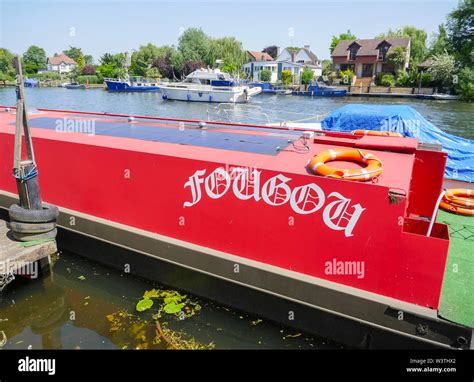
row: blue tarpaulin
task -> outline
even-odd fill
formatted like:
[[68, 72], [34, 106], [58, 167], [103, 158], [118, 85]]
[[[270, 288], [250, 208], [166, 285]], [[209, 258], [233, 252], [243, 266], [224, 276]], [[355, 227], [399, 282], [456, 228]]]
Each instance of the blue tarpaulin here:
[[445, 178], [474, 182], [474, 141], [446, 133], [429, 122], [419, 113], [408, 105], [378, 105], [350, 104], [337, 109], [328, 115], [321, 123], [323, 130], [351, 132], [358, 129], [399, 132], [405, 136], [419, 139], [422, 143], [437, 143], [442, 145], [443, 149], [448, 155], [445, 173]]

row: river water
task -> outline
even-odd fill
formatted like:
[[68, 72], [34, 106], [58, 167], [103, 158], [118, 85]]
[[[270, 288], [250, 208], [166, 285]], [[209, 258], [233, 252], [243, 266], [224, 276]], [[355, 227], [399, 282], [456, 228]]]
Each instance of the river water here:
[[[44, 348], [80, 349], [96, 348], [166, 348], [164, 341], [157, 343], [153, 340], [156, 334], [154, 322], [149, 316], [136, 312], [135, 306], [145, 291], [153, 289], [166, 290], [163, 286], [150, 283], [88, 261], [70, 253], [61, 253], [55, 260], [53, 273], [34, 280], [15, 280], [2, 296], [0, 303], [0, 345], [7, 349]], [[376, 103], [409, 104], [435, 125], [449, 133], [473, 139], [472, 122], [474, 105], [462, 102], [394, 99], [381, 100], [361, 97], [319, 98], [258, 95], [249, 104], [219, 107], [213, 104], [163, 101], [158, 93], [107, 93], [100, 89], [88, 90], [72, 90], [57, 88], [26, 89], [26, 99], [30, 109], [35, 107], [171, 117], [190, 119], [214, 119], [238, 122], [259, 123], [290, 121], [318, 121], [320, 116], [348, 103]], [[304, 334], [211, 302], [188, 296], [196, 304], [201, 308], [194, 316], [184, 319], [167, 319], [169, 333], [178, 333], [190, 343], [222, 349], [293, 348], [307, 349], [316, 348], [341, 348], [342, 345]], [[15, 89], [0, 89], [0, 105], [15, 105]]]
[[[101, 89], [79, 90], [72, 90], [60, 88], [28, 88], [26, 94], [29, 108], [34, 107], [116, 113], [136, 115], [147, 115], [188, 119], [216, 119], [226, 121], [257, 123], [270, 123], [286, 121], [298, 121], [315, 122], [320, 119], [316, 116], [323, 115], [349, 103], [406, 104], [411, 106], [421, 113], [425, 118], [441, 129], [449, 133], [467, 138], [474, 139], [474, 130], [472, 126], [474, 111], [474, 103], [469, 103], [453, 101], [424, 100], [395, 98], [339, 97], [334, 98], [324, 97], [308, 97], [265, 95], [261, 94], [253, 98], [250, 103], [227, 107], [219, 107], [215, 104], [201, 103], [191, 103], [176, 101], [162, 101], [160, 93], [109, 93]], [[15, 105], [15, 93], [14, 88], [0, 90], [0, 105]]]

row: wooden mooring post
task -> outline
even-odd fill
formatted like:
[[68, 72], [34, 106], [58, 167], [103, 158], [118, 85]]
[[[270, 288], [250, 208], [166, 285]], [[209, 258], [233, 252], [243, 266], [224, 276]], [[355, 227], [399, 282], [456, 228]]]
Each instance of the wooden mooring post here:
[[[40, 273], [51, 272], [51, 255], [57, 252], [57, 246], [55, 238], [45, 232], [47, 239], [37, 239], [41, 234], [36, 236], [34, 228], [41, 222], [40, 215], [43, 211], [43, 205], [41, 200], [38, 176], [28, 119], [20, 56], [16, 56], [15, 61], [17, 80], [17, 100], [15, 139], [13, 169], [13, 175], [16, 179], [19, 198], [19, 205], [15, 208], [25, 212], [20, 220], [16, 222], [14, 227], [4, 220], [0, 220], [0, 292], [4, 291], [5, 287], [15, 278], [15, 274], [31, 278], [38, 277]], [[23, 133], [25, 138], [26, 156], [22, 159]], [[55, 217], [47, 220], [56, 233], [55, 222]], [[15, 234], [11, 229], [15, 229]]]

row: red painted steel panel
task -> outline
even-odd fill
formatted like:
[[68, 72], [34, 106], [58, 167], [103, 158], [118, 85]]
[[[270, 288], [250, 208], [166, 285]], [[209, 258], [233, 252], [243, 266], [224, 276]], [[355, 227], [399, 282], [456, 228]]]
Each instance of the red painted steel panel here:
[[[428, 307], [437, 308], [449, 241], [445, 239], [427, 238], [422, 234], [403, 230], [407, 201], [403, 197], [398, 204], [390, 202], [389, 191], [392, 187], [409, 191], [414, 154], [389, 151], [374, 152], [384, 161], [385, 169], [378, 184], [344, 181], [314, 176], [306, 171], [306, 162], [315, 153], [335, 145], [313, 144], [309, 153], [281, 152], [276, 157], [172, 144], [111, 137], [97, 137], [78, 134], [62, 134], [43, 129], [33, 129], [42, 194], [46, 201], [67, 208], [257, 261]], [[4, 123], [13, 119], [2, 115], [0, 119], [0, 151], [4, 157], [12, 158], [13, 142], [13, 127]], [[16, 193], [9, 160], [0, 162], [0, 189]], [[247, 192], [239, 172], [231, 172], [237, 168], [255, 170], [259, 184], [250, 182]], [[220, 178], [208, 177], [215, 169], [223, 167]], [[356, 140], [373, 144], [383, 141], [377, 138]], [[431, 172], [433, 177], [442, 176], [444, 169]], [[409, 140], [399, 147], [410, 147]]]

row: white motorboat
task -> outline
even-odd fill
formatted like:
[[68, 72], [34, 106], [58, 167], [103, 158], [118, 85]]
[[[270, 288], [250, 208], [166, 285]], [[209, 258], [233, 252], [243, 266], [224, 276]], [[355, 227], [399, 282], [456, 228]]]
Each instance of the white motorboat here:
[[161, 85], [162, 97], [165, 100], [177, 100], [193, 102], [241, 103], [248, 102], [252, 96], [258, 94], [263, 90], [259, 87], [255, 87], [251, 88], [246, 85], [240, 84], [238, 80], [233, 79], [228, 73], [224, 73], [217, 69], [199, 69], [189, 74], [184, 81], [180, 82]]

